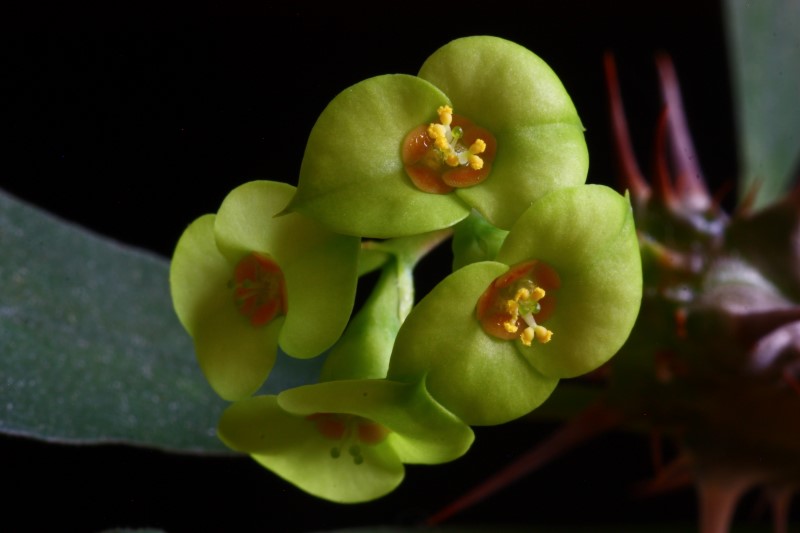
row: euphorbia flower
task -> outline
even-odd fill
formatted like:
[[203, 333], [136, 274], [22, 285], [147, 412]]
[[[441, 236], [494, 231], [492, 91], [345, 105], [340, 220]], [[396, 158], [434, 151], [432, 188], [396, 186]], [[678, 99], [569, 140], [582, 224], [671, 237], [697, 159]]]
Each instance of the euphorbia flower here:
[[294, 187], [278, 182], [254, 181], [236, 188], [225, 198], [217, 215], [203, 215], [188, 227], [178, 242], [171, 265], [170, 279], [173, 302], [181, 323], [194, 340], [198, 361], [211, 386], [223, 399], [234, 400], [248, 396], [257, 390], [267, 377], [275, 361], [278, 344], [289, 355], [300, 358], [315, 357], [331, 346], [341, 335], [348, 321], [354, 302], [357, 277], [358, 239], [333, 233], [303, 215], [293, 214], [275, 217], [286, 205], [295, 191]]
[[363, 502], [383, 496], [397, 487], [404, 477], [404, 463], [436, 464], [456, 459], [468, 450], [475, 436], [470, 428], [431, 398], [422, 383], [414, 384], [375, 379], [331, 381], [287, 390], [276, 396], [257, 396], [234, 403], [224, 412], [218, 427], [218, 435], [232, 449], [251, 454], [256, 461], [283, 478], [315, 496], [342, 503]]
[[404, 475], [403, 463], [439, 463], [455, 459], [467, 451], [474, 437], [470, 428], [431, 398], [422, 382], [410, 383], [391, 382], [384, 379], [394, 337], [405, 314], [403, 278], [410, 276], [410, 270], [390, 259], [370, 297], [330, 352], [321, 376], [324, 382], [286, 390], [275, 396], [258, 396], [235, 403], [224, 412], [218, 427], [219, 436], [230, 448], [250, 454], [262, 465], [311, 494], [338, 502], [358, 502], [374, 499], [391, 491], [401, 482]]
[[304, 213], [341, 233], [375, 237], [392, 237], [420, 233], [450, 226], [467, 217], [472, 207], [498, 228], [509, 229], [531, 202], [553, 189], [585, 183], [588, 158], [581, 122], [560, 80], [542, 60], [527, 49], [500, 38], [483, 36], [458, 39], [437, 50], [423, 65], [418, 76], [388, 75], [367, 79], [341, 92], [324, 110], [310, 134], [301, 168], [298, 191], [287, 210]]
[[441, 404], [471, 425], [499, 424], [528, 413], [547, 398], [561, 378], [574, 377], [593, 370], [612, 357], [627, 338], [638, 312], [641, 296], [641, 262], [629, 200], [605, 186], [587, 185], [556, 190], [537, 200], [516, 222], [493, 261], [473, 262], [449, 275], [415, 307], [398, 333], [387, 378], [402, 381], [424, 379], [429, 392]]

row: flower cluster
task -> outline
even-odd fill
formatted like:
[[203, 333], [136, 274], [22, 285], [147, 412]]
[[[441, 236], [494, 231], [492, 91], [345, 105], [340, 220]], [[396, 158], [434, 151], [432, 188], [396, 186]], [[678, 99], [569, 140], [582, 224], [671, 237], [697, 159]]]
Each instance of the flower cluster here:
[[[218, 435], [231, 449], [250, 454], [258, 463], [313, 495], [339, 502], [360, 502], [386, 495], [402, 481], [405, 463], [433, 464], [453, 460], [466, 453], [475, 437], [470, 426], [500, 424], [531, 412], [551, 394], [560, 379], [590, 372], [612, 357], [628, 336], [637, 314], [641, 295], [641, 266], [629, 200], [605, 187], [585, 184], [588, 160], [581, 122], [559, 79], [539, 57], [514, 43], [495, 37], [469, 37], [450, 42], [426, 60], [417, 76], [389, 75], [370, 78], [341, 92], [323, 111], [309, 135], [297, 187], [266, 181], [246, 183], [228, 194], [217, 214], [203, 216], [189, 226], [177, 245], [170, 272], [173, 300], [179, 319], [194, 340], [198, 361], [213, 390], [231, 403], [219, 422]], [[452, 236], [454, 271], [415, 305], [413, 269], [426, 253]], [[279, 350], [294, 359], [319, 357], [324, 361], [317, 379], [272, 394], [262, 393]], [[381, 274], [366, 302], [353, 314], [358, 277], [373, 271]]]

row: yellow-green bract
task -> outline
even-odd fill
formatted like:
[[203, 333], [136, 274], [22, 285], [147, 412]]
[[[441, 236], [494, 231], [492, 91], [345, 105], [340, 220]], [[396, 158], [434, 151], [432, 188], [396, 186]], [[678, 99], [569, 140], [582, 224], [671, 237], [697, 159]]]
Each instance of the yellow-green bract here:
[[[554, 190], [533, 203], [513, 227], [494, 260], [469, 264], [447, 277], [415, 307], [399, 331], [388, 372], [389, 380], [410, 381], [424, 378], [429, 391], [435, 399], [470, 425], [487, 425], [503, 423], [528, 413], [540, 405], [551, 393], [561, 378], [575, 377], [595, 369], [612, 357], [628, 337], [639, 310], [642, 287], [641, 261], [629, 200], [608, 188], [596, 184]], [[488, 286], [512, 266], [534, 259], [547, 263], [555, 270], [560, 278], [556, 307], [545, 326], [553, 332], [552, 341], [527, 346], [518, 340], [504, 340], [486, 334], [476, 316], [476, 303]]]
[[[348, 321], [354, 302], [357, 277], [358, 239], [332, 233], [307, 217], [297, 214], [273, 217], [285, 207], [295, 191], [294, 187], [278, 182], [256, 181], [237, 187], [224, 200], [218, 214], [202, 216], [188, 227], [178, 242], [171, 265], [170, 280], [173, 303], [181, 323], [194, 340], [197, 358], [209, 383], [223, 399], [236, 400], [253, 394], [266, 379], [275, 361], [278, 344], [289, 355], [301, 358], [315, 357], [332, 345], [341, 335]], [[231, 284], [237, 264], [254, 251], [269, 257], [280, 267], [285, 279], [288, 312], [263, 325], [255, 327], [237, 308]]]
[[[287, 210], [304, 213], [340, 233], [370, 237], [389, 238], [420, 233], [448, 227], [465, 218], [473, 207], [494, 225], [508, 230], [532, 201], [551, 190], [585, 183], [588, 166], [588, 157], [581, 123], [573, 104], [561, 82], [545, 62], [524, 47], [496, 37], [480, 36], [457, 39], [439, 49], [424, 63], [418, 75], [384, 75], [365, 80], [343, 91], [325, 108], [311, 132], [301, 166], [298, 191]], [[434, 194], [418, 190], [406, 174], [401, 154], [404, 137], [414, 128], [435, 121], [437, 107], [450, 104], [456, 112], [493, 134], [497, 142], [497, 151], [490, 174], [482, 183], [445, 194]]]

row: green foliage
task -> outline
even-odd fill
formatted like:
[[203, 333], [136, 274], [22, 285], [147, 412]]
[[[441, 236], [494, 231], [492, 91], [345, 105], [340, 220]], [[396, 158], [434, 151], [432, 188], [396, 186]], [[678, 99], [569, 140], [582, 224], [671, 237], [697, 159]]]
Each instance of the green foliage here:
[[214, 435], [214, 424], [224, 405], [202, 380], [189, 339], [182, 330], [169, 302], [168, 262], [100, 237], [0, 193], [0, 334], [0, 374], [2, 378], [3, 401], [0, 431], [48, 440], [76, 443], [118, 442], [186, 452], [220, 452], [224, 449]]
[[723, 2], [727, 24], [728, 50], [732, 72], [739, 145], [740, 178], [739, 195], [741, 200], [755, 187], [757, 191], [755, 207], [763, 207], [779, 199], [796, 178], [800, 159], [800, 106], [797, 101], [800, 89], [800, 34], [797, 30], [800, 20], [800, 3], [792, 0], [772, 0], [766, 1], [728, 0]]

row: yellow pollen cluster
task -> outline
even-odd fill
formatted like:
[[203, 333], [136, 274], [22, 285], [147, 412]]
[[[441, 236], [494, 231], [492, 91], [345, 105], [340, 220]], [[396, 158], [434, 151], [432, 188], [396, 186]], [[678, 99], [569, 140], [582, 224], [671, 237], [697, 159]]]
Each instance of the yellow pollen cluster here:
[[[531, 304], [537, 304], [546, 294], [544, 290], [540, 287], [535, 287], [532, 291], [524, 287], [518, 289], [515, 294], [514, 299], [510, 299], [506, 301], [506, 311], [510, 316], [508, 320], [503, 323], [505, 330], [510, 333], [516, 333], [518, 330], [517, 320], [521, 317], [527, 326], [520, 334], [520, 340], [527, 346], [531, 346], [533, 340], [535, 339], [541, 343], [547, 343], [552, 339], [553, 332], [541, 325], [537, 324], [534, 318]], [[520, 303], [523, 303], [523, 312], [520, 313]]]
[[467, 165], [474, 170], [480, 170], [484, 163], [482, 158], [478, 155], [486, 151], [486, 143], [481, 139], [476, 139], [466, 150], [459, 142], [462, 134], [460, 127], [452, 128], [453, 110], [451, 106], [440, 106], [437, 110], [440, 123], [431, 123], [427, 130], [427, 134], [434, 142], [435, 147], [439, 150], [445, 163], [449, 166], [454, 167], [461, 165]]

